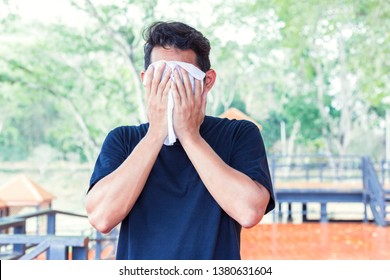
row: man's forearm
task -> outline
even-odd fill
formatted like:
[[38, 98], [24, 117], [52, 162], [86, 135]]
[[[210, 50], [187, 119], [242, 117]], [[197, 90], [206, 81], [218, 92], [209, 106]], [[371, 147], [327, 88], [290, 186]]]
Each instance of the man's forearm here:
[[253, 180], [243, 173], [236, 170], [225, 163], [214, 151], [203, 138], [200, 136], [190, 137], [185, 139], [181, 142], [189, 158], [193, 164], [203, 182], [210, 193], [225, 212], [229, 215], [244, 227], [251, 227], [259, 223], [263, 216], [270, 197], [269, 192], [261, 185]]
[[154, 134], [149, 131], [143, 139], [139, 143], [125, 161], [114, 171], [99, 181], [89, 192], [86, 199], [86, 207], [88, 216], [91, 223], [95, 228], [104, 233], [108, 232], [122, 221], [131, 210], [143, 189], [147, 179], [159, 153], [163, 144], [164, 139]]

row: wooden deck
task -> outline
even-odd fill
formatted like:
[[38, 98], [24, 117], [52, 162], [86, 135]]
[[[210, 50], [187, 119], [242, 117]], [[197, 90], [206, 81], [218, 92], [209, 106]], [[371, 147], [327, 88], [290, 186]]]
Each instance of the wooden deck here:
[[[296, 224], [288, 223], [286, 224], [261, 224], [249, 229], [242, 229], [241, 255], [243, 260], [390, 260], [390, 227], [380, 227], [374, 224], [356, 223], [308, 223]], [[101, 256], [105, 259], [110, 255], [115, 248], [109, 246], [104, 249]], [[88, 260], [93, 260], [95, 256], [93, 250], [89, 250]], [[36, 258], [41, 260], [45, 259], [45, 255], [43, 254]]]
[[245, 229], [242, 233], [242, 245], [241, 249], [242, 259], [249, 260], [284, 260], [288, 259], [295, 260], [390, 260], [390, 227], [380, 227], [373, 224], [355, 223], [305, 223], [301, 224], [267, 224], [259, 225], [251, 229]]

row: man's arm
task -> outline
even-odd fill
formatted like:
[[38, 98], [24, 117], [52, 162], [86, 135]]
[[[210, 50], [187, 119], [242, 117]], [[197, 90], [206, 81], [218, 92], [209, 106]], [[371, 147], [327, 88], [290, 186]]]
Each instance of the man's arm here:
[[229, 166], [221, 159], [201, 136], [194, 136], [183, 139], [181, 142], [187, 154], [194, 166], [203, 182], [210, 193], [224, 211], [244, 227], [249, 228], [259, 223], [263, 216], [270, 198], [270, 194], [266, 188], [243, 173]]
[[147, 71], [145, 75], [144, 84], [146, 88], [146, 105], [149, 122], [149, 129], [146, 135], [138, 144], [124, 162], [114, 171], [96, 183], [94, 187], [90, 190], [86, 198], [86, 210], [91, 224], [99, 231], [105, 233], [109, 232], [125, 218], [131, 210], [143, 189], [152, 168], [160, 151], [167, 133], [167, 124], [166, 115], [167, 97], [170, 87], [169, 73], [160, 80], [165, 66], [156, 69], [155, 79], [153, 79], [153, 71]]
[[[201, 86], [199, 81], [195, 81], [195, 93], [193, 94], [189, 82], [187, 73], [182, 69], [184, 84], [178, 83], [172, 85], [172, 90], [175, 98], [174, 121], [175, 130], [182, 145], [206, 187], [210, 193], [224, 211], [244, 227], [250, 228], [260, 222], [266, 210], [270, 197], [269, 191], [259, 183], [253, 180], [245, 174], [229, 166], [221, 159], [201, 136], [199, 132], [200, 126], [204, 119], [206, 104], [206, 96], [207, 92], [201, 92]], [[178, 75], [175, 71], [174, 75]]]
[[94, 187], [89, 192], [86, 199], [86, 209], [90, 223], [98, 230], [103, 233], [107, 233], [124, 219], [131, 210], [135, 202], [141, 193], [163, 143], [164, 139], [152, 133], [148, 132], [125, 161], [114, 171], [96, 183]]

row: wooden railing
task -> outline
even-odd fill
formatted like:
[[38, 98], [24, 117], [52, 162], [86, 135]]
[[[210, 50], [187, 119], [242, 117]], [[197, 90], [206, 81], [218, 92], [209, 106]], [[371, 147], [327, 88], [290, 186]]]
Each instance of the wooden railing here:
[[306, 180], [304, 181], [316, 180], [321, 182], [326, 181], [334, 181], [357, 180], [361, 178], [361, 156], [355, 155], [336, 156], [332, 155], [311, 155], [269, 155], [269, 162], [272, 178], [274, 183], [278, 181], [283, 181]]
[[386, 209], [387, 204], [386, 203], [386, 193], [383, 187], [378, 178], [377, 173], [372, 162], [369, 157], [363, 157], [362, 162], [363, 160], [362, 172], [364, 187], [367, 192], [369, 199], [369, 203], [371, 211], [377, 224], [383, 226], [388, 225], [387, 216], [388, 213]]
[[[307, 203], [320, 203], [320, 216], [319, 221], [324, 222], [328, 222], [327, 211], [327, 203], [360, 203], [364, 205], [364, 211], [361, 219], [366, 222], [368, 221], [368, 215], [367, 210], [370, 209], [375, 223], [382, 226], [387, 225], [386, 215], [390, 213], [386, 213], [386, 200], [390, 201], [390, 192], [384, 188], [384, 183], [387, 171], [384, 169], [387, 165], [382, 163], [374, 166], [369, 157], [349, 156], [296, 155], [292, 156], [271, 155], [270, 158], [270, 169], [275, 191], [277, 203], [276, 209], [274, 212], [274, 221], [278, 221], [283, 220], [283, 213], [287, 213], [287, 221], [291, 221], [293, 216], [292, 203], [297, 203], [302, 205], [301, 209], [298, 214], [302, 216], [302, 221], [315, 221], [307, 219], [308, 210]], [[287, 211], [282, 209], [282, 204], [287, 204]], [[358, 213], [351, 213], [355, 220]]]
[[[26, 214], [0, 218], [0, 230], [3, 234], [0, 235], [0, 259], [33, 259], [44, 253], [46, 254], [45, 258], [51, 260], [78, 259], [87, 259], [89, 250], [92, 249], [95, 251], [95, 259], [100, 259], [101, 255], [102, 249], [107, 242], [111, 243], [113, 248], [115, 248], [116, 240], [116, 232], [108, 236], [104, 236], [95, 231], [90, 237], [84, 235], [78, 236], [60, 236], [56, 235], [56, 216], [60, 214], [63, 215], [86, 219], [87, 216], [74, 213], [48, 209]], [[26, 220], [41, 216], [47, 216], [47, 226], [45, 235], [32, 235], [26, 234]], [[12, 235], [7, 233], [12, 231]]]

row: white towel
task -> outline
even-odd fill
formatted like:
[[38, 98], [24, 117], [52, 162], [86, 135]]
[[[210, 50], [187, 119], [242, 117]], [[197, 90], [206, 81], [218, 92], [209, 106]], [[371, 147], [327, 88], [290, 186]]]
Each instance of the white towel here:
[[[166, 63], [166, 67], [171, 67], [171, 79], [175, 82], [174, 73], [174, 69], [177, 69], [179, 73], [183, 82], [182, 72], [181, 74], [180, 67], [181, 67], [187, 71], [192, 87], [192, 91], [194, 91], [194, 79], [200, 80], [203, 90], [203, 80], [206, 74], [198, 68], [192, 64], [179, 61], [167, 61], [161, 60], [156, 62], [151, 65], [155, 66], [154, 69], [156, 69], [156, 64], [164, 62]], [[177, 138], [173, 126], [173, 114], [174, 102], [173, 97], [171, 89], [168, 94], [168, 105], [167, 109], [168, 129], [168, 135], [164, 141], [164, 145], [172, 145], [176, 142]], [[166, 73], [167, 68], [165, 69], [162, 76]]]

